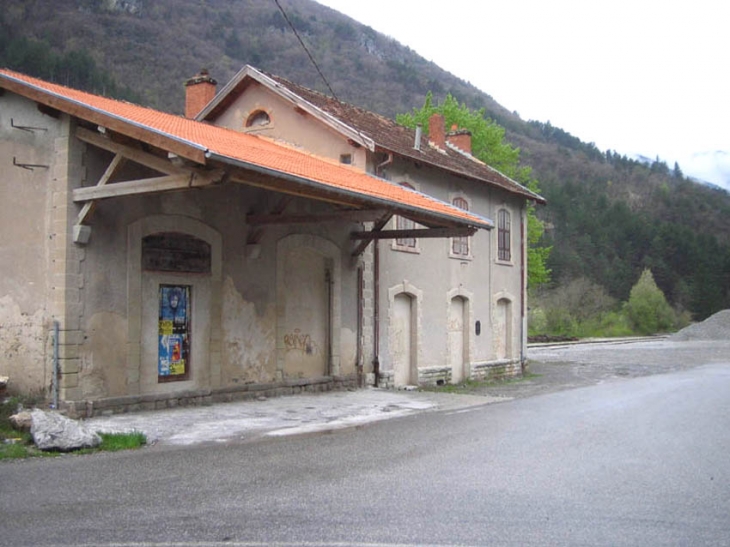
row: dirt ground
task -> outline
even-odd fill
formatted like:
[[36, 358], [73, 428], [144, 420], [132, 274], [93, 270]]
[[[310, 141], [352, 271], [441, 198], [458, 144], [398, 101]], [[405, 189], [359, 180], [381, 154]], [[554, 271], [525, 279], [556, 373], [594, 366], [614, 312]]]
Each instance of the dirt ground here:
[[464, 393], [497, 397], [521, 398], [613, 381], [623, 381], [635, 377], [669, 373], [707, 364], [725, 362], [730, 366], [730, 340], [677, 340], [671, 338], [592, 342], [572, 344], [547, 345], [528, 348], [528, 371], [523, 379], [469, 387]]

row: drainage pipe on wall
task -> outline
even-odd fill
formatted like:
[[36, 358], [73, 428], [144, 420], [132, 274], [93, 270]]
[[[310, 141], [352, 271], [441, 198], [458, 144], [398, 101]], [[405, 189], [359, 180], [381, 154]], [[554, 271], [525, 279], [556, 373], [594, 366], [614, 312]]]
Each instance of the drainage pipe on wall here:
[[527, 270], [526, 266], [527, 258], [526, 238], [525, 229], [527, 221], [526, 214], [526, 207], [524, 204], [521, 213], [520, 231], [521, 243], [521, 270], [520, 274], [521, 282], [521, 291], [520, 338], [520, 358], [521, 372], [524, 377], [526, 370], [526, 358], [525, 349], [526, 341], [525, 337], [526, 313], [527, 287]]
[[378, 239], [373, 241], [374, 248], [373, 251], [373, 268], [374, 272], [373, 289], [373, 361], [374, 386], [379, 387], [380, 364], [379, 361], [379, 272], [379, 250]]
[[357, 382], [358, 388], [364, 388], [363, 373], [363, 316], [363, 302], [364, 284], [363, 269], [361, 265], [357, 269], [357, 335], [356, 358]]
[[53, 361], [52, 384], [52, 408], [58, 410], [59, 383], [59, 338], [60, 326], [58, 321], [54, 319], [53, 324]]
[[[380, 272], [379, 239], [373, 240], [373, 289], [374, 311], [373, 315], [374, 319], [373, 332], [373, 361], [374, 383], [375, 387], [379, 387], [380, 366], [379, 357], [379, 330], [380, 325], [379, 320], [379, 282]], [[383, 171], [385, 167], [393, 163], [393, 153], [388, 153], [386, 159], [381, 163], [376, 165], [375, 172], [376, 176], [383, 178]]]

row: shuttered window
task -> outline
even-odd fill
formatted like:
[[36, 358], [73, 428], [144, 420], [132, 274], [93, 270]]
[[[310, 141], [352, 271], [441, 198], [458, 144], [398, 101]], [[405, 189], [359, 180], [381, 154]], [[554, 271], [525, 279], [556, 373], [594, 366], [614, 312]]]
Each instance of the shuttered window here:
[[[452, 254], [460, 256], [469, 256], [469, 239], [466, 235], [461, 237], [456, 237], [452, 238]], [[461, 197], [457, 197], [452, 200], [452, 204], [456, 207], [463, 210], [468, 211], [469, 207], [467, 200]]]
[[511, 226], [510, 213], [504, 209], [500, 209], [498, 212], [498, 260], [511, 261]]

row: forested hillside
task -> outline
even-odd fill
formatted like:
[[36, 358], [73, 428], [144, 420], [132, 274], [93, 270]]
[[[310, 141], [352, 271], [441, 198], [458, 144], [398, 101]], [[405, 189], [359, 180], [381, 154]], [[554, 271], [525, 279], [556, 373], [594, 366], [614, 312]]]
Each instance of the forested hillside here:
[[[679, 166], [642, 163], [596, 147], [551, 124], [524, 120], [500, 106], [491, 97], [374, 30], [310, 0], [280, 0], [339, 98], [391, 117], [421, 107], [428, 90], [439, 100], [449, 93], [473, 109], [484, 109], [486, 114], [506, 129], [507, 140], [522, 150], [522, 162], [533, 167], [548, 204], [537, 212], [547, 222], [546, 240], [554, 247], [549, 262], [555, 291], [577, 279], [585, 279], [619, 301], [625, 301], [644, 268], [651, 269], [658, 285], [673, 305], [691, 311], [698, 320], [730, 305], [730, 194], [686, 180]], [[183, 82], [205, 66], [222, 85], [246, 63], [307, 86], [327, 91], [273, 0], [4, 0], [0, 16], [0, 64], [34, 75], [176, 113], [183, 111]]]

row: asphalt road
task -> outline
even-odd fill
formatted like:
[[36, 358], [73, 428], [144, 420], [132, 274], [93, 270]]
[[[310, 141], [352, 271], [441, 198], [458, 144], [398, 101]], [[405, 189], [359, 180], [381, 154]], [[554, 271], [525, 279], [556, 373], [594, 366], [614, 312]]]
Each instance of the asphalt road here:
[[264, 441], [37, 460], [0, 465], [0, 545], [319, 545], [730, 545], [730, 362], [552, 393], [459, 411], [426, 413], [326, 435], [313, 435]]

